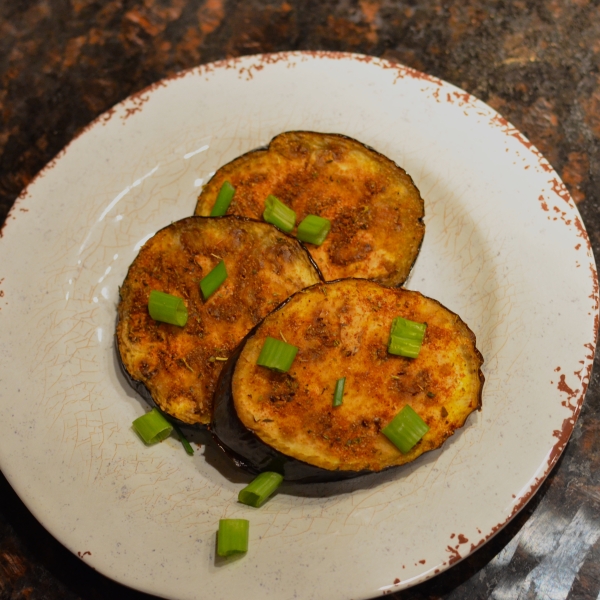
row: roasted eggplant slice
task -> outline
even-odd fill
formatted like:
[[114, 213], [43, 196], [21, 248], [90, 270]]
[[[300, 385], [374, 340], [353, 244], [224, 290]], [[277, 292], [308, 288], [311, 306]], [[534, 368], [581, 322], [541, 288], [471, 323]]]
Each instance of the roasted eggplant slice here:
[[[186, 424], [207, 423], [211, 420], [214, 388], [224, 362], [252, 327], [290, 295], [321, 280], [306, 250], [297, 242], [268, 224], [232, 216], [212, 219], [192, 217], [174, 223], [156, 233], [143, 247], [131, 266], [120, 292], [121, 299], [118, 309], [117, 342], [122, 364], [133, 381], [143, 385], [160, 408]], [[188, 319], [184, 328], [152, 320], [148, 311], [148, 298], [153, 289], [183, 298], [187, 307]], [[216, 292], [204, 302], [198, 284], [222, 259], [225, 263], [228, 277]]]
[[[280, 470], [288, 480], [321, 481], [340, 479], [408, 463], [427, 451], [437, 448], [463, 424], [470, 413], [481, 406], [483, 376], [480, 369], [483, 359], [475, 345], [475, 336], [461, 319], [438, 302], [413, 291], [387, 288], [366, 280], [348, 279], [326, 284], [320, 284], [296, 294], [280, 308], [268, 316], [245, 340], [224, 370], [216, 396], [213, 431], [225, 448], [233, 454], [239, 464], [251, 471]], [[380, 432], [405, 405], [410, 405], [431, 428], [407, 454], [403, 454]], [[424, 340], [417, 359], [389, 354], [387, 347], [392, 321], [398, 316], [427, 325]], [[279, 373], [257, 365], [257, 359], [267, 336], [286, 340], [300, 349], [288, 373]], [[334, 389], [338, 378], [346, 377], [342, 406], [333, 407]]]
[[224, 181], [229, 181], [235, 188], [235, 195], [227, 213], [262, 219], [266, 197], [273, 195], [295, 211], [297, 216], [296, 225], [310, 213], [331, 220], [331, 231], [322, 245], [306, 245], [327, 281], [347, 277], [371, 278], [386, 286], [397, 286], [405, 281], [416, 258], [424, 235], [424, 204], [418, 190], [406, 172], [386, 157], [357, 141], [341, 135], [309, 132], [288, 132], [276, 136], [267, 148], [247, 153], [220, 168], [204, 188], [198, 200], [195, 214], [209, 216]]

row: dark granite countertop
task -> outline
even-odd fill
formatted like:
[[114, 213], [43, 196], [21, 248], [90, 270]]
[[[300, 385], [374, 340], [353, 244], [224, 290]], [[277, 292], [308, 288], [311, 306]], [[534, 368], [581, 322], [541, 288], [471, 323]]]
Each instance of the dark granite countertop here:
[[[563, 178], [582, 214], [597, 258], [600, 251], [600, 7], [597, 0], [510, 0], [495, 2], [488, 0], [246, 0], [15, 0], [0, 4], [0, 158], [0, 224], [23, 187], [91, 120], [129, 95], [162, 78], [192, 66], [227, 57], [285, 50], [342, 50], [374, 55], [400, 62], [458, 85], [491, 105], [529, 137]], [[600, 383], [596, 366], [580, 418], [564, 454], [535, 497], [514, 520], [491, 541], [445, 573], [410, 590], [390, 596], [401, 599], [538, 598], [596, 600], [600, 591], [600, 469]], [[2, 477], [0, 481], [0, 599], [151, 598], [107, 580], [71, 554], [42, 528]]]

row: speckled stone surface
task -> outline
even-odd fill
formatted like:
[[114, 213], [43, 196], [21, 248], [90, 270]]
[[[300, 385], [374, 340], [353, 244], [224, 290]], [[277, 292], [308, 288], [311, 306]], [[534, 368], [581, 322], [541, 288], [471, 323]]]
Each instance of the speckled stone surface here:
[[[600, 8], [597, 2], [582, 0], [517, 1], [493, 2], [487, 0], [403, 2], [388, 0], [337, 1], [197, 0], [96, 1], [76, 0], [17, 0], [0, 4], [0, 223], [4, 220], [18, 193], [48, 161], [94, 118], [115, 103], [155, 81], [186, 68], [226, 57], [293, 49], [321, 49], [359, 52], [396, 60], [456, 84], [490, 104], [532, 140], [562, 177], [582, 213], [597, 259], [600, 249], [599, 181], [600, 177]], [[503, 531], [471, 556], [433, 580], [392, 596], [401, 600], [507, 598], [597, 599], [600, 589], [600, 451], [597, 440], [600, 429], [600, 386], [596, 367], [579, 421], [563, 457], [531, 502]], [[2, 478], [0, 482], [0, 599], [151, 598], [109, 581], [67, 551], [39, 525]]]

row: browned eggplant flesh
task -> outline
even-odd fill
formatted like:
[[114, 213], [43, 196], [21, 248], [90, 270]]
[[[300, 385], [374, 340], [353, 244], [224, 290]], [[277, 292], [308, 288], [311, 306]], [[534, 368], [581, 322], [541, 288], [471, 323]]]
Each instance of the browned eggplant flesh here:
[[420, 248], [424, 233], [424, 203], [410, 176], [390, 159], [357, 141], [341, 135], [298, 131], [283, 133], [275, 137], [267, 148], [247, 153], [220, 168], [203, 189], [196, 206], [196, 215], [209, 216], [224, 181], [228, 181], [235, 187], [235, 194], [227, 213], [262, 219], [266, 197], [273, 195], [296, 212], [296, 226], [310, 213], [331, 220], [331, 231], [321, 246], [307, 244], [308, 249], [327, 281], [348, 277], [368, 278], [387, 286], [398, 286], [406, 280]]
[[[171, 224], [158, 232], [146, 242], [131, 266], [121, 289], [118, 310], [117, 343], [123, 367], [134, 382], [144, 386], [160, 409], [184, 423], [193, 424], [208, 424], [212, 418], [213, 396], [215, 385], [224, 362], [252, 327], [294, 292], [321, 281], [317, 270], [302, 245], [268, 224], [234, 216], [218, 218], [191, 217]], [[182, 327], [153, 320], [148, 312], [148, 300], [152, 289], [183, 298], [188, 312], [187, 323]], [[213, 295], [204, 301], [198, 283], [222, 260], [226, 264], [227, 278]]]
[[[294, 480], [340, 479], [339, 475], [375, 472], [412, 461], [423, 453], [437, 448], [463, 424], [472, 411], [481, 407], [483, 358], [476, 347], [474, 334], [460, 318], [438, 302], [413, 291], [384, 287], [368, 280], [348, 279], [314, 286], [296, 294], [280, 308], [268, 316], [246, 339], [229, 371], [230, 382], [220, 381], [215, 416], [214, 431], [224, 445], [235, 453], [254, 471], [276, 464]], [[382, 434], [382, 429], [408, 404], [431, 428], [409, 452], [403, 453]], [[417, 358], [406, 358], [388, 353], [388, 343], [392, 322], [397, 316], [426, 325], [425, 336]], [[298, 352], [288, 372], [280, 373], [256, 364], [265, 340], [269, 336], [296, 345]], [[338, 378], [346, 378], [342, 406], [333, 406], [334, 389]], [[230, 426], [229, 419], [244, 427], [244, 436]], [[233, 413], [227, 417], [223, 411], [222, 402]]]

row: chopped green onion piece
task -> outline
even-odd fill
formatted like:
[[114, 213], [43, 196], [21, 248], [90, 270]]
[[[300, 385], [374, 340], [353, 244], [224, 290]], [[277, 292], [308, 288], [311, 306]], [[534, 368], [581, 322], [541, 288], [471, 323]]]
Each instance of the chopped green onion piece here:
[[401, 317], [398, 317], [393, 320], [390, 335], [388, 347], [388, 352], [392, 354], [413, 358], [417, 357], [420, 351], [423, 341], [427, 325], [424, 323], [419, 323], [405, 319]]
[[381, 430], [384, 435], [399, 449], [404, 453], [409, 452], [420, 439], [429, 431], [429, 427], [417, 413], [407, 404], [394, 418], [386, 427]]
[[264, 472], [259, 475], [248, 485], [239, 492], [238, 497], [238, 501], [244, 504], [258, 508], [271, 496], [280, 485], [284, 477], [277, 472]]
[[151, 411], [133, 421], [132, 426], [136, 432], [146, 445], [151, 445], [166, 439], [170, 434], [173, 428], [171, 424], [167, 421], [157, 408], [153, 408]]
[[343, 397], [345, 382], [345, 377], [337, 380], [334, 393], [333, 404], [334, 407], [342, 405], [343, 401]]
[[265, 202], [265, 209], [263, 213], [264, 220], [276, 226], [280, 229], [286, 232], [290, 232], [294, 227], [296, 219], [296, 213], [273, 195], [269, 195]]
[[200, 286], [204, 300], [207, 300], [223, 283], [227, 278], [227, 273], [224, 261], [222, 259], [200, 282]]
[[424, 323], [420, 323], [408, 320], [401, 317], [397, 317], [392, 321], [391, 335], [422, 341], [424, 337], [427, 325]]
[[220, 519], [219, 526], [217, 544], [217, 552], [219, 556], [225, 557], [237, 553], [246, 553], [248, 548], [249, 528], [249, 521], [245, 519]]
[[221, 216], [225, 215], [231, 202], [235, 193], [235, 189], [229, 181], [225, 181], [222, 185], [219, 192], [210, 214], [211, 217]]
[[326, 238], [331, 228], [331, 222], [327, 219], [314, 215], [307, 215], [298, 226], [297, 234], [297, 238], [304, 242], [306, 242], [317, 245], [321, 245]]
[[188, 314], [186, 306], [181, 298], [162, 292], [156, 290], [152, 290], [149, 297], [148, 308], [151, 318], [158, 321], [164, 322], [182, 327], [187, 323]]
[[188, 441], [183, 434], [179, 427], [172, 422], [172, 426], [187, 454], [191, 456], [194, 454], [194, 450]]
[[284, 373], [289, 370], [298, 351], [298, 347], [292, 345], [277, 339], [270, 337], [266, 338], [257, 361], [258, 365], [266, 367], [276, 371]]
[[389, 353], [410, 358], [417, 358], [421, 348], [421, 344], [413, 340], [409, 340], [395, 336], [390, 336], [388, 348]]

